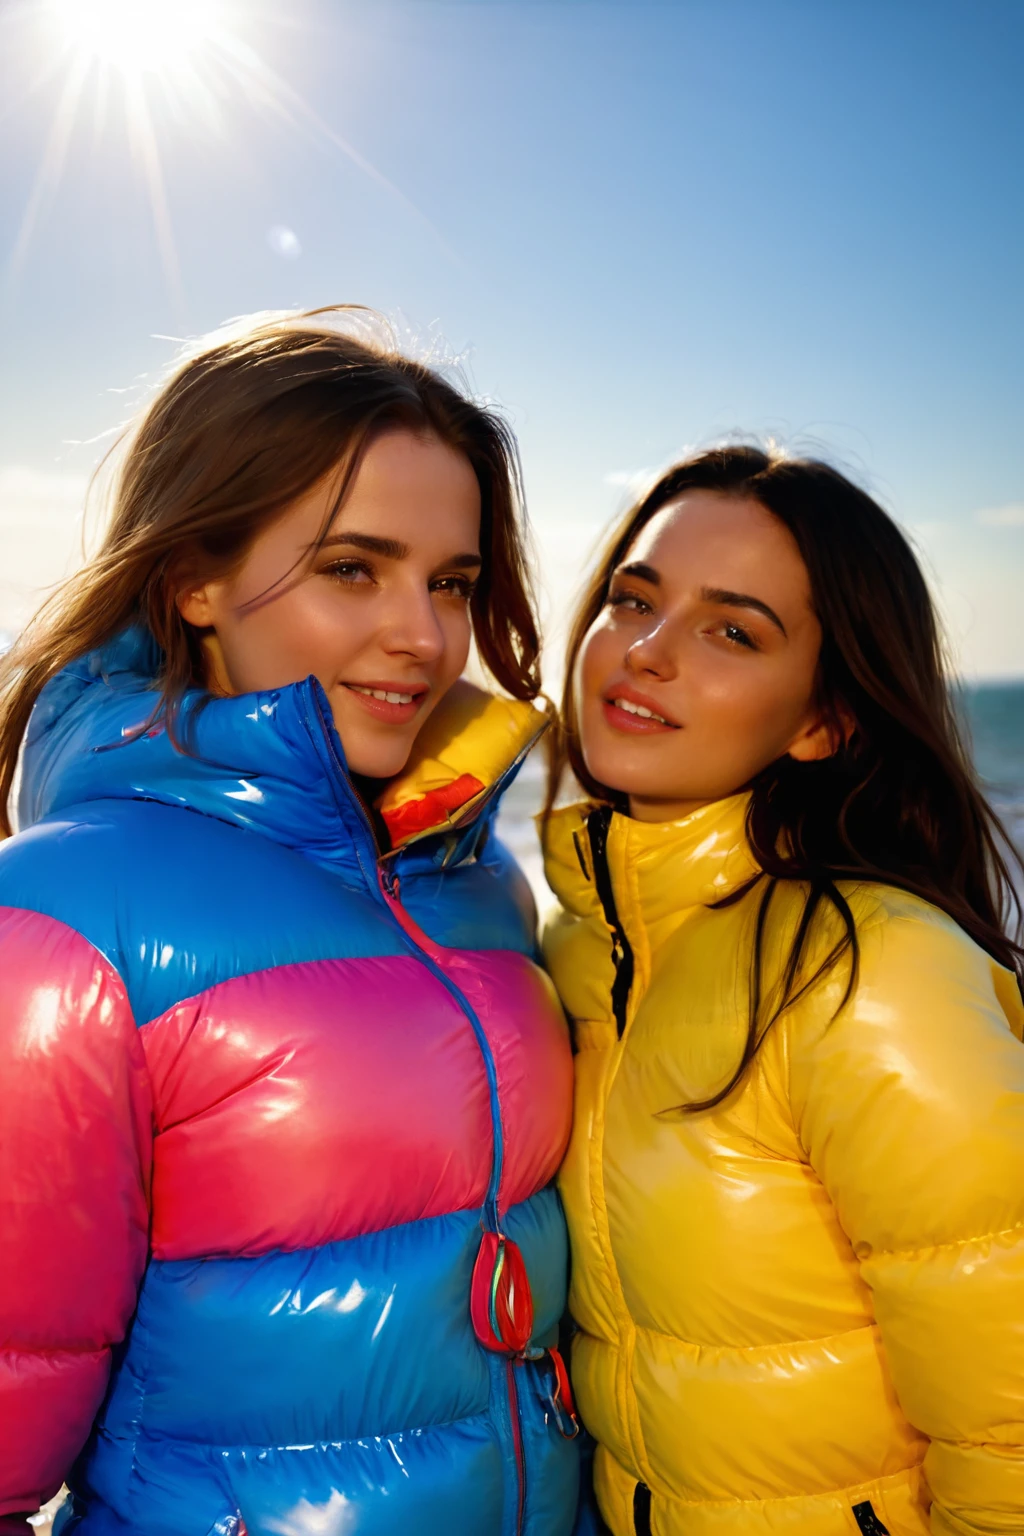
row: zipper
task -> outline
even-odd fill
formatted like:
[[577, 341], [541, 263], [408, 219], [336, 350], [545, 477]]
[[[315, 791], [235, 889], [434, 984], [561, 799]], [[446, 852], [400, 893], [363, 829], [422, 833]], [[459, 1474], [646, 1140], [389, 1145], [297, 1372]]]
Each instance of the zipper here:
[[526, 1491], [526, 1468], [521, 1423], [518, 1384], [515, 1377], [516, 1360], [511, 1358], [506, 1361], [507, 1388], [512, 1429], [513, 1448], [516, 1461], [518, 1490], [515, 1531], [517, 1536], [521, 1536], [524, 1526]]
[[504, 1155], [504, 1140], [495, 1060], [479, 1017], [463, 992], [425, 947], [424, 941], [430, 942], [400, 902], [400, 882], [396, 871], [379, 868], [377, 886], [387, 908], [416, 957], [447, 990], [471, 1024], [484, 1064], [488, 1086], [492, 1125], [492, 1166], [484, 1203], [484, 1219], [488, 1230], [501, 1235], [498, 1200]]
[[[492, 1127], [492, 1164], [482, 1214], [484, 1227], [501, 1236], [498, 1200], [504, 1156], [504, 1137], [495, 1060], [479, 1017], [466, 996], [426, 947], [431, 942], [400, 903], [400, 882], [396, 868], [382, 859], [371, 820], [349, 779], [346, 766], [337, 749], [332, 715], [320, 685], [313, 681], [312, 696], [319, 731], [310, 733], [326, 750], [326, 764], [336, 788], [342, 791], [345, 805], [355, 810], [363, 837], [356, 839], [356, 856], [370, 891], [382, 902], [416, 959], [440, 982], [469, 1021], [483, 1060], [488, 1087]], [[506, 1360], [506, 1387], [517, 1479], [517, 1509], [516, 1536], [521, 1536], [525, 1512], [526, 1472], [517, 1384], [514, 1375], [514, 1358]]]
[[385, 906], [415, 956], [445, 988], [470, 1022], [483, 1060], [488, 1086], [492, 1125], [492, 1167], [484, 1204], [484, 1214], [489, 1230], [499, 1234], [498, 1199], [504, 1156], [504, 1142], [495, 1060], [480, 1020], [465, 994], [430, 953], [430, 940], [416, 925], [398, 899], [399, 883], [397, 871], [381, 861], [375, 833], [365, 808], [351, 785], [343, 759], [338, 754], [332, 717], [321, 687], [314, 681], [312, 693], [320, 741], [326, 748], [327, 763], [336, 786], [342, 790], [346, 804], [357, 812], [363, 835], [356, 845], [357, 858], [369, 888]]
[[[463, 993], [424, 949], [422, 943], [423, 935], [400, 902], [400, 882], [396, 871], [380, 868], [380, 887], [390, 912], [420, 960], [447, 989], [468, 1017], [473, 1028], [483, 1057], [491, 1100], [493, 1145], [492, 1170], [484, 1207], [484, 1222], [493, 1233], [501, 1234], [498, 1199], [504, 1147], [495, 1062], [480, 1021]], [[516, 1473], [516, 1511], [515, 1536], [522, 1536], [526, 1502], [526, 1466], [523, 1442], [518, 1385], [514, 1374], [517, 1357], [507, 1357], [505, 1363], [507, 1403]]]
[[633, 1522], [635, 1536], [651, 1536], [652, 1531], [651, 1518], [651, 1489], [642, 1482], [637, 1482], [634, 1490], [633, 1509]]
[[889, 1536], [888, 1529], [875, 1512], [872, 1503], [868, 1500], [852, 1506], [852, 1512], [862, 1536]]
[[607, 851], [607, 839], [613, 812], [611, 806], [600, 806], [591, 811], [587, 818], [587, 831], [591, 851], [595, 885], [606, 921], [611, 931], [614, 974], [611, 996], [613, 1014], [618, 1035], [621, 1040], [625, 1028], [627, 1007], [634, 977], [634, 954], [618, 916], [611, 879]]
[[[614, 973], [611, 995], [612, 1010], [620, 1042], [626, 1027], [627, 1011], [635, 973], [634, 954], [618, 914], [611, 877], [607, 845], [613, 814], [611, 805], [593, 807], [586, 819], [586, 828], [589, 841], [594, 884], [606, 922], [611, 932]], [[633, 1529], [636, 1536], [651, 1536], [651, 1492], [642, 1481], [634, 1487], [633, 1510]], [[592, 1177], [603, 1184], [605, 1153], [603, 1137], [591, 1141]], [[621, 1292], [622, 1283], [608, 1231], [601, 1235], [612, 1275]], [[605, 1084], [613, 1083], [622, 1054], [618, 1053], [618, 1060], [611, 1058]], [[622, 1352], [616, 1374], [629, 1370]], [[606, 1099], [610, 1085], [603, 1089]], [[583, 861], [577, 847], [577, 856]]]

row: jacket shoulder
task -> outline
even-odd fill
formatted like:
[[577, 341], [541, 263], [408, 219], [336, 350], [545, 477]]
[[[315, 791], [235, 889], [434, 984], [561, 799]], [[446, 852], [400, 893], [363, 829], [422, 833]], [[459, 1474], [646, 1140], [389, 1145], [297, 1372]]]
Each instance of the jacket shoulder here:
[[1024, 1005], [1015, 975], [986, 952], [948, 913], [914, 894], [888, 886], [871, 884], [854, 887], [848, 895], [861, 943], [861, 964], [866, 981], [902, 977], [916, 982], [923, 993], [939, 985], [956, 985], [975, 997], [987, 1009], [991, 1002], [1017, 1038], [1024, 1038]]
[[[1019, 1037], [1024, 1037], [1024, 1009], [1015, 976], [983, 950], [946, 912], [914, 894], [881, 883], [841, 881], [839, 888], [855, 925], [857, 941], [856, 995], [861, 998], [880, 988], [901, 1003], [908, 1027], [923, 1023], [927, 1010], [921, 1005], [941, 987], [947, 987], [947, 1000], [969, 995], [992, 1002], [1005, 1023]], [[852, 960], [850, 950], [822, 977], [819, 969], [847, 934], [843, 918], [833, 905], [823, 901], [815, 915], [799, 974], [801, 982], [810, 983], [805, 1006], [793, 1014], [807, 1025], [824, 1027], [837, 1011], [850, 981]], [[765, 936], [766, 972], [775, 982], [784, 972], [806, 900], [807, 887], [795, 884], [783, 887], [773, 901]], [[757, 900], [756, 891], [745, 899], [751, 923]]]
[[[915, 1168], [918, 1187], [935, 1193], [935, 1221], [913, 1234], [919, 1244], [999, 1231], [1019, 1221], [1023, 1207], [1009, 1192], [1024, 1176], [1024, 1052], [1019, 1039], [1024, 1019], [1016, 978], [990, 958], [950, 917], [917, 897], [875, 886], [850, 895], [860, 940], [858, 966], [851, 995], [842, 1003], [847, 975], [830, 978], [816, 997], [809, 993], [792, 1011], [785, 1028], [792, 1104], [800, 1137], [830, 1188], [847, 1190], [844, 1224], [885, 1249], [908, 1246], [896, 1166]], [[880, 1191], [894, 1188], [893, 1207]]]

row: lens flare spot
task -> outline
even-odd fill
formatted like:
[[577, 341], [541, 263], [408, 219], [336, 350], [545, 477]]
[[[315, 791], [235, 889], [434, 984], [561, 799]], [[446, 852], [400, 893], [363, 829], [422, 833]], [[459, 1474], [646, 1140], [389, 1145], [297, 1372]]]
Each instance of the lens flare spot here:
[[272, 250], [277, 254], [288, 259], [296, 259], [302, 254], [302, 247], [298, 237], [292, 229], [283, 225], [275, 225], [268, 231], [267, 240]]

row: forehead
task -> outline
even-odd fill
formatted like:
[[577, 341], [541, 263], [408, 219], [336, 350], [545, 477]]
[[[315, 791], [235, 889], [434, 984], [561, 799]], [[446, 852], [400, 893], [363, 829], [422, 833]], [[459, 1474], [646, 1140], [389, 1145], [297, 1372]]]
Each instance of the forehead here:
[[755, 499], [693, 489], [683, 493], [661, 508], [638, 534], [624, 556], [623, 564], [639, 561], [655, 567], [665, 585], [706, 585], [759, 595], [770, 601], [769, 593], [788, 593], [792, 598], [810, 603], [810, 581], [796, 542], [783, 524]]
[[466, 455], [428, 433], [419, 434], [397, 427], [378, 434], [366, 447], [333, 525], [335, 529], [362, 524], [368, 518], [390, 522], [401, 520], [422, 537], [430, 537], [455, 527], [465, 533], [478, 527], [481, 508], [480, 488], [474, 469]]
[[476, 473], [467, 457], [434, 437], [397, 429], [377, 435], [362, 455], [339, 507], [338, 500], [345, 464], [339, 464], [283, 509], [282, 514], [262, 535], [264, 541], [312, 545], [326, 530], [333, 535], [351, 530], [397, 538], [414, 547], [457, 544], [460, 550], [470, 550], [479, 542], [481, 499]]
[[468, 502], [473, 505], [479, 503], [479, 487], [474, 469], [466, 455], [427, 431], [419, 433], [399, 426], [378, 432], [361, 453], [349, 497], [370, 500], [377, 498], [391, 502], [411, 499], [422, 503], [424, 498], [446, 502]]

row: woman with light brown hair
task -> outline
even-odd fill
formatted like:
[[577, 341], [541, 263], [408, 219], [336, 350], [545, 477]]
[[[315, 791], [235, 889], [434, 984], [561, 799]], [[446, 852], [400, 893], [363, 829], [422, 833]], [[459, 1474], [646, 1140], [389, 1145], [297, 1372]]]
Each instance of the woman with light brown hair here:
[[[4, 1088], [0, 1161], [0, 1515], [35, 1508], [67, 1478], [72, 1492], [57, 1528], [90, 1536], [264, 1536], [362, 1529], [379, 1533], [567, 1536], [576, 1508], [575, 1431], [555, 1343], [566, 1287], [566, 1239], [552, 1179], [569, 1136], [571, 1060], [562, 1015], [534, 959], [533, 911], [523, 878], [492, 833], [500, 796], [543, 729], [515, 442], [499, 417], [396, 348], [356, 311], [258, 319], [195, 348], [157, 395], [130, 440], [101, 550], [43, 611], [6, 658], [0, 689], [0, 789], [6, 806], [24, 741], [18, 832], [0, 847], [0, 1064]], [[498, 689], [489, 693], [461, 679], [472, 641]]]

